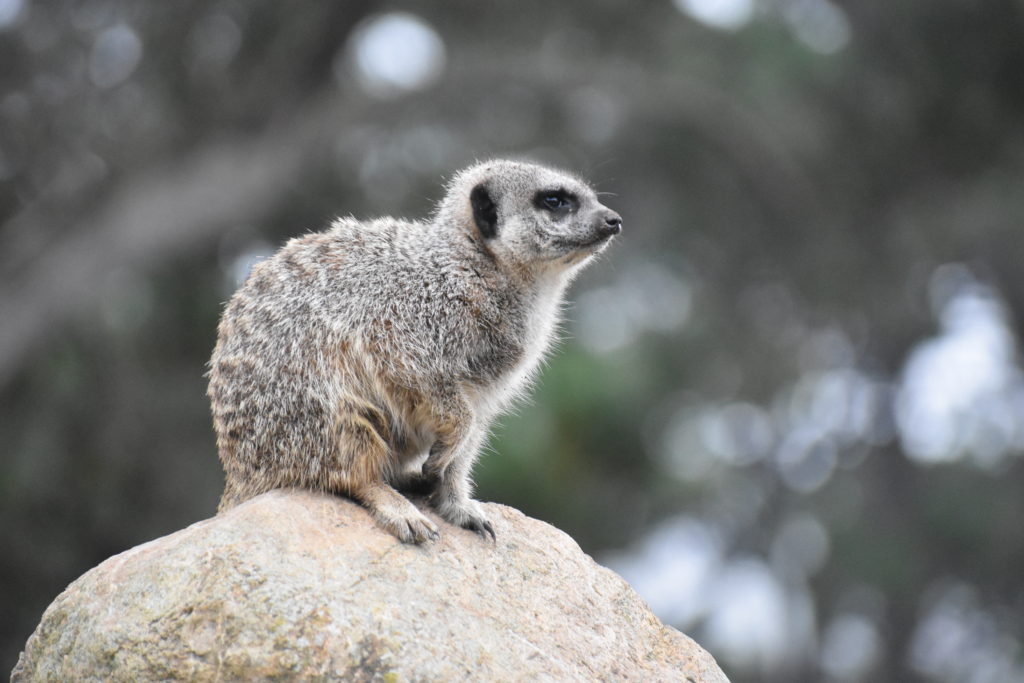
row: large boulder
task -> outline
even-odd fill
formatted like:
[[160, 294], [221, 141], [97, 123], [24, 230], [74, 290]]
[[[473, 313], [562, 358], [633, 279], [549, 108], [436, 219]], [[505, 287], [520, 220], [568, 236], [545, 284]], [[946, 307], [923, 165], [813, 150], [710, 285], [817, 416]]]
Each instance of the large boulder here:
[[376, 526], [364, 509], [342, 498], [309, 492], [279, 491], [265, 494], [216, 517], [112, 557], [71, 584], [46, 611], [12, 674], [12, 680], [185, 680], [336, 679], [359, 681], [553, 680], [727, 681], [711, 656], [683, 634], [662, 624], [623, 579], [596, 564], [564, 533], [502, 505], [486, 505], [497, 534], [497, 544], [438, 520], [442, 540], [419, 547], [404, 545]]

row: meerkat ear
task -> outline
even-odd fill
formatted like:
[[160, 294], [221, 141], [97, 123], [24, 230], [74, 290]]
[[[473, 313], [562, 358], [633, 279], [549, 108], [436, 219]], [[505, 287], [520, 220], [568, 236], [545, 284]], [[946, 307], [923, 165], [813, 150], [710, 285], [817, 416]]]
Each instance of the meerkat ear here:
[[470, 196], [470, 200], [476, 224], [482, 236], [486, 239], [492, 238], [496, 235], [498, 219], [496, 206], [484, 184], [479, 184], [472, 189]]

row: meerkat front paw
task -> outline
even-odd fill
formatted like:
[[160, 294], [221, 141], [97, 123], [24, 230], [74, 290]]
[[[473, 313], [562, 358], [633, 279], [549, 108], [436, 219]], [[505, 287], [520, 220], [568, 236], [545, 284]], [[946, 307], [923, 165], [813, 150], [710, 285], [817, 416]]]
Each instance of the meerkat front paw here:
[[436, 508], [439, 514], [446, 520], [454, 525], [474, 531], [486, 539], [489, 535], [492, 541], [497, 541], [494, 528], [479, 502], [470, 499], [462, 500], [454, 500], [448, 499], [439, 503]]

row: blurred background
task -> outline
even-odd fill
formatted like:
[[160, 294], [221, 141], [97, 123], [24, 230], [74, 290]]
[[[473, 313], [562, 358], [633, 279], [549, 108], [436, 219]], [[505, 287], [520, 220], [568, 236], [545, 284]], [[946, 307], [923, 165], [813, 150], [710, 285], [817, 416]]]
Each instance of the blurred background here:
[[221, 308], [253, 263], [288, 238], [323, 226], [335, 215], [428, 215], [449, 173], [477, 159], [510, 154], [570, 168], [589, 178], [625, 219], [625, 232], [572, 289], [564, 342], [548, 364], [532, 401], [502, 421], [478, 470], [479, 498], [513, 505], [570, 533], [586, 551], [627, 577], [661, 618], [698, 639], [735, 681], [1024, 681], [1024, 378], [1020, 362], [1024, 288], [1024, 7], [1020, 0], [864, 2], [845, 0], [706, 0], [518, 2], [173, 2], [0, 0], [0, 670], [9, 671], [44, 609], [71, 580], [111, 555], [214, 514], [221, 484], [203, 377]]

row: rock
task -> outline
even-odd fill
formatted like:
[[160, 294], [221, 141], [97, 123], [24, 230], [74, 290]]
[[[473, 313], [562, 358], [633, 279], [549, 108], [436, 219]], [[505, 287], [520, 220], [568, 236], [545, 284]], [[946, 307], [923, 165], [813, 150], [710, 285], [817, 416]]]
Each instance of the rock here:
[[363, 508], [338, 497], [301, 491], [275, 491], [261, 496], [216, 517], [112, 557], [71, 584], [45, 612], [12, 674], [12, 680], [185, 680], [338, 679], [357, 681], [508, 680], [625, 680], [710, 682], [727, 680], [710, 655], [682, 633], [661, 624], [635, 592], [618, 576], [593, 562], [566, 534], [507, 507], [490, 503], [486, 507], [497, 533], [497, 544], [434, 518], [443, 533], [440, 541], [420, 547], [404, 545], [377, 527]]

